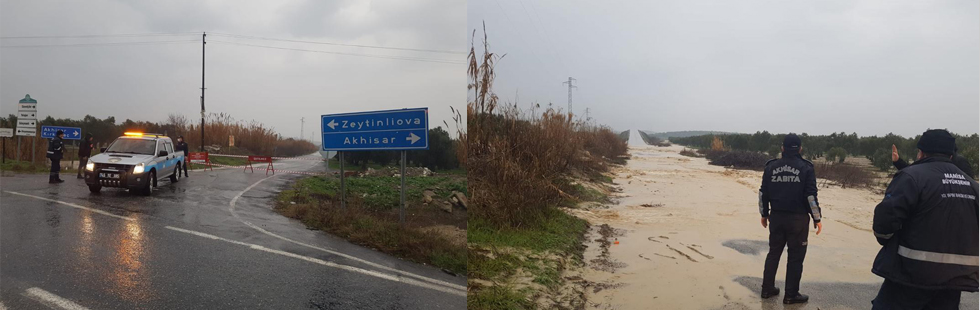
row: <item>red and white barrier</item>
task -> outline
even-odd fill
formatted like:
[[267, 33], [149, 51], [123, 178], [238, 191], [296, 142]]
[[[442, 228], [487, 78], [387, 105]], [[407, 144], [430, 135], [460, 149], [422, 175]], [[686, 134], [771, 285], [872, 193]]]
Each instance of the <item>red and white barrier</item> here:
[[[275, 172], [282, 173], [295, 174], [299, 174], [317, 176], [323, 176], [328, 175], [331, 173], [321, 172], [294, 171], [290, 170], [275, 170]], [[221, 167], [234, 168], [239, 168], [248, 169], [248, 165], [227, 165], [212, 163], [213, 166]], [[271, 170], [271, 168], [265, 167], [266, 168], [260, 167], [256, 167], [253, 169], [257, 169], [261, 170], [264, 169]]]
[[[299, 157], [268, 157], [274, 160], [296, 160], [317, 161], [325, 161], [327, 160], [321, 157], [305, 156]], [[241, 155], [215, 154], [210, 154], [210, 156], [224, 157], [241, 158], [248, 158], [251, 156]]]

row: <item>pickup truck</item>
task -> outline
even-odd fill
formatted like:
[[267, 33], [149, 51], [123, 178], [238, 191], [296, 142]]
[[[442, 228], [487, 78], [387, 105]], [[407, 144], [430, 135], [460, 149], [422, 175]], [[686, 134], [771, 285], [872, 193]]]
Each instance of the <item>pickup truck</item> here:
[[99, 193], [103, 187], [126, 188], [144, 195], [150, 195], [160, 179], [169, 178], [171, 183], [179, 182], [180, 170], [185, 161], [183, 151], [175, 152], [172, 140], [164, 135], [145, 133], [128, 132], [115, 140], [99, 154], [91, 157], [85, 168], [85, 182], [92, 193]]

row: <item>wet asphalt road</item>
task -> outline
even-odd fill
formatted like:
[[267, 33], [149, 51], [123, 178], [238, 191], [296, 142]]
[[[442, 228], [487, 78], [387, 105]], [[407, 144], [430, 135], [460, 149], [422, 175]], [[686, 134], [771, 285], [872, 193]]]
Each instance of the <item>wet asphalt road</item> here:
[[[271, 201], [278, 189], [297, 176], [282, 174], [268, 178], [261, 173], [245, 173], [236, 169], [219, 169], [212, 172], [191, 171], [191, 177], [173, 184], [164, 180], [149, 198], [106, 187], [100, 195], [91, 195], [83, 181], [64, 174], [67, 183], [49, 186], [46, 175], [20, 175], [0, 178], [0, 309], [44, 309], [59, 302], [59, 298], [89, 309], [466, 309], [465, 278], [444, 273], [438, 269], [407, 262], [347, 242], [318, 231], [307, 230], [303, 224], [278, 215], [271, 210]], [[316, 160], [276, 163], [276, 169], [309, 171], [324, 170]]]

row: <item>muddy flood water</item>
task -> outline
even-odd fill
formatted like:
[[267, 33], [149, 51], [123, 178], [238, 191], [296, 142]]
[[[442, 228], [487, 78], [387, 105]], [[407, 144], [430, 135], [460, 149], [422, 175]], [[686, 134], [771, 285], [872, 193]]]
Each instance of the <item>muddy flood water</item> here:
[[[783, 306], [782, 295], [764, 300], [759, 297], [764, 260], [768, 249], [768, 232], [759, 222], [757, 194], [762, 172], [734, 170], [708, 165], [706, 159], [680, 156], [681, 147], [638, 146], [631, 142], [632, 158], [625, 167], [618, 170], [614, 180], [623, 190], [607, 208], [571, 211], [592, 223], [581, 277], [592, 284], [586, 294], [590, 309], [868, 309], [883, 279], [869, 272], [879, 247], [870, 229], [874, 207], [882, 197], [871, 190], [821, 186], [819, 196], [823, 210], [823, 232], [818, 236], [811, 231], [800, 292], [811, 296], [809, 304]], [[978, 294], [964, 294], [961, 309], [977, 309]], [[777, 285], [782, 291], [786, 260], [784, 252], [777, 278]]]

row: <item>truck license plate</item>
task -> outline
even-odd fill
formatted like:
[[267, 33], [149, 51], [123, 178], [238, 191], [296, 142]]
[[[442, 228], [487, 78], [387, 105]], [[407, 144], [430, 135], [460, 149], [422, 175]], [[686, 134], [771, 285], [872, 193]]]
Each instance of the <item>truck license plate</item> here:
[[100, 173], [100, 178], [111, 179], [119, 179], [119, 174], [115, 173]]

